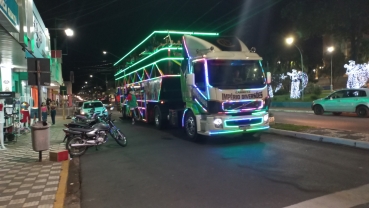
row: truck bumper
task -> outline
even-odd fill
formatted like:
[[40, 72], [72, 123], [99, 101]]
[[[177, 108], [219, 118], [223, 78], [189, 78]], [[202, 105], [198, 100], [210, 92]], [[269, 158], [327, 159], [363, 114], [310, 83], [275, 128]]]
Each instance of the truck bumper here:
[[223, 116], [213, 115], [208, 116], [205, 118], [201, 118], [201, 116], [197, 117], [198, 130], [198, 134], [209, 136], [215, 136], [237, 134], [254, 133], [265, 130], [269, 129], [269, 116], [268, 112], [256, 115], [241, 116], [237, 116], [221, 115]]

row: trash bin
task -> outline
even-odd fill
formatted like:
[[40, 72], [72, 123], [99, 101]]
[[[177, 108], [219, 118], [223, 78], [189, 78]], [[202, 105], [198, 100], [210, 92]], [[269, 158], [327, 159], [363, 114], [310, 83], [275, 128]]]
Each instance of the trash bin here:
[[32, 144], [33, 150], [38, 152], [48, 150], [50, 145], [50, 126], [49, 124], [45, 125], [43, 125], [43, 122], [38, 122], [31, 126], [31, 132]]

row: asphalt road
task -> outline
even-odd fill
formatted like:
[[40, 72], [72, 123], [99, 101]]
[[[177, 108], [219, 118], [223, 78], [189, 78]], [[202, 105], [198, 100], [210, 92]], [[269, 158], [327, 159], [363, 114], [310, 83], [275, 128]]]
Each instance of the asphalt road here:
[[356, 132], [365, 133], [369, 133], [369, 118], [361, 118], [356, 116], [356, 114], [343, 114], [339, 116], [335, 116], [329, 113], [324, 114], [319, 116], [311, 113], [284, 112], [272, 111], [275, 118], [275, 122], [281, 123], [285, 123], [299, 125], [311, 126], [315, 127], [324, 128], [335, 129], [348, 130]]
[[[304, 207], [318, 207], [311, 204], [320, 196], [327, 203], [340, 202], [336, 199], [332, 200], [329, 194], [351, 189], [351, 195], [363, 194], [367, 195], [369, 191], [369, 151], [334, 145], [314, 142], [297, 139], [265, 134], [259, 142], [238, 137], [234, 138], [213, 138], [202, 144], [191, 142], [185, 139], [181, 130], [175, 129], [160, 131], [147, 124], [138, 123], [133, 126], [127, 121], [116, 121], [117, 126], [125, 132], [128, 138], [128, 147], [119, 147], [112, 138], [97, 151], [93, 147], [81, 157], [82, 203], [82, 208], [124, 207], [145, 208], [149, 207], [160, 208], [166, 207], [185, 208], [191, 207], [208, 208], [226, 207], [261, 208], [278, 208], [294, 205], [301, 202], [308, 204]], [[358, 207], [364, 207], [369, 205], [369, 194], [367, 199], [353, 204]]]

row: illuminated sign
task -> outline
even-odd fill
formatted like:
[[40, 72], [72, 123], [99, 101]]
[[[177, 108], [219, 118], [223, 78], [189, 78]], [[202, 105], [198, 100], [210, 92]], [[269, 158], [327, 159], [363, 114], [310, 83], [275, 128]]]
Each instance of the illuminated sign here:
[[263, 98], [263, 93], [261, 92], [254, 92], [256, 93], [241, 94], [237, 94], [239, 93], [235, 94], [232, 93], [228, 94], [222, 93], [222, 100], [235, 100], [248, 99], [252, 99]]

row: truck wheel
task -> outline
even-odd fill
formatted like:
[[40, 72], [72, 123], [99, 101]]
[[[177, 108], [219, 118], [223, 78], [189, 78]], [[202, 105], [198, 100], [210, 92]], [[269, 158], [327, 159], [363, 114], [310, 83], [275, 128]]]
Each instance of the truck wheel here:
[[162, 115], [161, 112], [160, 107], [156, 106], [155, 105], [154, 112], [154, 119], [155, 127], [158, 129], [162, 129], [163, 127]]
[[184, 126], [186, 134], [188, 138], [195, 141], [197, 138], [198, 137], [197, 132], [197, 127], [196, 118], [192, 112], [190, 110], [186, 115], [185, 117]]
[[122, 108], [122, 117], [123, 119], [127, 119], [128, 117], [126, 113], [126, 108], [124, 105]]

